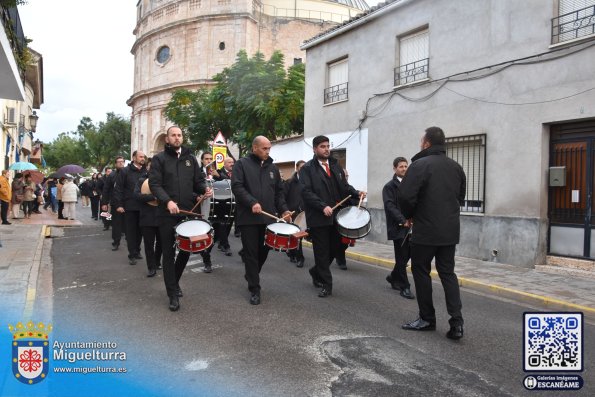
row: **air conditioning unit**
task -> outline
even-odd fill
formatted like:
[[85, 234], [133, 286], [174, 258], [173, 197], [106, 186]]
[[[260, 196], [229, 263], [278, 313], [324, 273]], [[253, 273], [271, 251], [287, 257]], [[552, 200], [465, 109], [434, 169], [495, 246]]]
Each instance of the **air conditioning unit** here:
[[13, 107], [7, 107], [6, 110], [5, 124], [16, 124], [16, 109]]

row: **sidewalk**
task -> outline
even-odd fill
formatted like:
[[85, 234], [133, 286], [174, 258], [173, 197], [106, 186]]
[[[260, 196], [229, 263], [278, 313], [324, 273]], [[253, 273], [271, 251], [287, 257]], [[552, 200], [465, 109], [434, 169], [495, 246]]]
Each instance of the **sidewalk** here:
[[[12, 225], [0, 225], [0, 300], [2, 304], [0, 314], [4, 323], [9, 322], [20, 321], [31, 316], [36, 295], [37, 279], [41, 262], [45, 256], [49, 256], [51, 252], [44, 252], [44, 239], [49, 236], [51, 226], [78, 226], [84, 223], [78, 220], [70, 221], [56, 219], [57, 215], [48, 210], [41, 209], [41, 214], [32, 214], [31, 219], [9, 219]], [[84, 209], [78, 204], [76, 213], [83, 217], [88, 217], [89, 210]]]
[[[519, 299], [553, 307], [584, 312], [595, 317], [595, 283], [593, 279], [575, 277], [564, 275], [548, 273], [532, 269], [522, 268], [510, 265], [467, 258], [457, 257], [455, 270], [461, 286], [503, 296], [514, 299]], [[392, 269], [394, 265], [394, 251], [392, 245], [357, 240], [355, 247], [349, 247], [346, 253], [346, 257], [363, 262], [377, 265]], [[434, 269], [432, 275], [434, 279], [439, 279]]]

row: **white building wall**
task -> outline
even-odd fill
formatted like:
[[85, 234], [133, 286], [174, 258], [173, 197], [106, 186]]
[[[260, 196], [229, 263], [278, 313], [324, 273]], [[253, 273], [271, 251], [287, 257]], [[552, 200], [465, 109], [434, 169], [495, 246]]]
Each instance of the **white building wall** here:
[[[346, 149], [346, 165], [349, 175], [349, 183], [358, 190], [367, 191], [368, 179], [368, 130], [364, 129], [359, 132], [347, 131], [323, 134], [329, 138], [331, 150], [340, 149]], [[291, 161], [296, 162], [300, 160], [308, 161], [313, 158], [312, 140], [313, 136], [305, 139], [306, 140], [284, 142], [273, 144], [270, 154], [275, 163], [287, 162]]]
[[[359, 27], [308, 49], [306, 69], [305, 130], [309, 139], [321, 131], [347, 131], [357, 126], [369, 98], [369, 117], [363, 125], [369, 130], [368, 169], [369, 208], [373, 214], [374, 225], [369, 239], [386, 242], [386, 234], [381, 189], [392, 176], [392, 161], [397, 155], [410, 158], [419, 151], [420, 140], [425, 128], [436, 125], [444, 129], [447, 137], [487, 134], [486, 195], [485, 214], [461, 216], [462, 234], [457, 254], [484, 259], [490, 258], [491, 249], [498, 249], [500, 261], [526, 266], [543, 263], [547, 249], [548, 204], [549, 124], [595, 118], [595, 91], [581, 92], [595, 85], [595, 77], [592, 66], [595, 59], [595, 47], [589, 47], [570, 55], [550, 47], [551, 18], [555, 17], [557, 1], [531, 0], [520, 2], [512, 0], [488, 1], [458, 0], [455, 4], [447, 0], [417, 0], [391, 5], [391, 11]], [[429, 27], [430, 79], [439, 81], [399, 90], [388, 102], [389, 95], [375, 96], [393, 91], [393, 71], [397, 65], [398, 37], [422, 27]], [[412, 101], [399, 97], [422, 98], [439, 88], [443, 78], [460, 73], [459, 80], [471, 76], [465, 72], [537, 54], [549, 52], [560, 55], [559, 59], [522, 66], [513, 66], [478, 80], [462, 82], [451, 82], [426, 100]], [[346, 55], [349, 61], [349, 97], [348, 101], [327, 105], [323, 103], [327, 64]], [[485, 72], [496, 72], [498, 67], [494, 66]]]

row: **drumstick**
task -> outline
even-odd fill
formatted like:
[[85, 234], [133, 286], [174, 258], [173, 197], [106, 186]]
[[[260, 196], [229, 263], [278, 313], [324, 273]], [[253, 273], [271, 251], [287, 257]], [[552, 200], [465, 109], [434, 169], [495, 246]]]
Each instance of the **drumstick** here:
[[359, 209], [363, 200], [364, 196], [362, 195], [361, 194], [360, 199], [358, 205], [357, 209], [358, 208]]
[[291, 217], [294, 213], [296, 211], [291, 211], [291, 212], [284, 216], [279, 219], [285, 220], [284, 219], [289, 216], [291, 219]]
[[349, 199], [350, 199], [351, 196], [348, 196], [342, 200], [335, 205], [335, 206], [331, 208], [333, 211]]
[[188, 211], [179, 209], [179, 213], [192, 216], [198, 216], [202, 218], [202, 215], [200, 214]]
[[190, 212], [194, 212], [194, 211], [198, 205], [200, 205], [202, 203], [203, 199], [204, 196], [201, 196], [201, 197], [190, 211]]
[[286, 223], [285, 219], [279, 218], [267, 212], [263, 211], [261, 211], [261, 214], [265, 215], [276, 220], [277, 221], [282, 221]]

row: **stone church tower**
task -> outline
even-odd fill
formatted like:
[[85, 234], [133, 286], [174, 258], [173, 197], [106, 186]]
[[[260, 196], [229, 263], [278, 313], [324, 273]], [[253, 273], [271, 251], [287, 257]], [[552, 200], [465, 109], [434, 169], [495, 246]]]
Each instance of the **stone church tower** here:
[[137, 21], [134, 32], [136, 39], [131, 51], [135, 58], [134, 75], [134, 92], [127, 102], [132, 108], [132, 119], [131, 144], [132, 150], [142, 150], [149, 155], [155, 154], [163, 149], [165, 131], [168, 124], [163, 111], [175, 89], [196, 89], [213, 85], [213, 76], [234, 63], [236, 55], [243, 48], [251, 56], [259, 50], [268, 59], [275, 49], [284, 52], [286, 66], [305, 61], [305, 52], [299, 49], [301, 42], [345, 21], [369, 8], [364, 0], [139, 0], [137, 4]]

